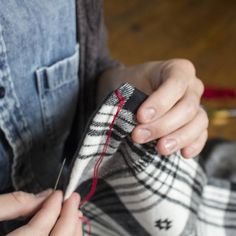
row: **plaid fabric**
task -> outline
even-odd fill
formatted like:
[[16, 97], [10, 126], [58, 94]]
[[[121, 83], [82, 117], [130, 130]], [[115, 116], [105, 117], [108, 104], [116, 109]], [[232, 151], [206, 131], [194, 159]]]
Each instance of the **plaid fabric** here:
[[[221, 236], [236, 235], [236, 194], [234, 185], [223, 180], [207, 178], [203, 170], [196, 160], [184, 160], [179, 153], [164, 157], [155, 152], [155, 141], [142, 145], [133, 143], [130, 136], [133, 129], [136, 125], [135, 114], [137, 109], [147, 96], [128, 84], [124, 84], [118, 90], [125, 102], [116, 119], [113, 126], [108, 148], [100, 168], [98, 185], [94, 196], [81, 208], [85, 216], [90, 220], [92, 227], [91, 235], [112, 236], [120, 235], [125, 236], [145, 236], [149, 235], [168, 236], [176, 235], [187, 236], [195, 235], [202, 236]], [[65, 198], [69, 197], [71, 193], [77, 189], [83, 198], [90, 192], [93, 175], [94, 167], [103, 151], [111, 123], [119, 107], [120, 102], [116, 93], [112, 93], [97, 111], [89, 123], [84, 137], [76, 156], [65, 193]], [[86, 227], [84, 235], [88, 235]]]

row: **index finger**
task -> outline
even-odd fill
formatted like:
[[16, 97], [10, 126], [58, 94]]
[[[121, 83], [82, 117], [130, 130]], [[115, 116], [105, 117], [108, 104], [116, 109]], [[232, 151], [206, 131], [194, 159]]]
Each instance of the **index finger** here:
[[15, 219], [19, 217], [22, 217], [27, 216], [32, 214], [39, 209], [39, 208], [43, 203], [47, 197], [53, 192], [49, 189], [37, 195], [19, 191], [20, 192], [16, 192], [5, 194], [0, 195], [0, 207], [1, 211], [0, 212], [0, 221], [10, 220]]
[[9, 236], [22, 236], [41, 235], [49, 235], [57, 220], [59, 216], [61, 210], [62, 204], [62, 198], [63, 200], [62, 194], [60, 191], [56, 191], [51, 195], [38, 212], [30, 221], [28, 224], [24, 226], [19, 228], [8, 235]]
[[75, 235], [80, 236], [75, 233], [80, 223], [79, 218], [79, 214], [78, 210], [80, 199], [79, 195], [77, 193], [73, 193], [70, 198], [65, 201], [62, 208], [61, 212], [60, 217], [57, 222], [52, 232], [51, 231], [51, 236], [62, 236], [66, 235], [70, 236], [71, 235]]
[[54, 226], [59, 216], [62, 206], [62, 202], [63, 198], [62, 193], [61, 191], [56, 191], [45, 203], [39, 212], [32, 218], [27, 227], [28, 227], [32, 228], [36, 230], [36, 232], [45, 233], [43, 234], [48, 235]]

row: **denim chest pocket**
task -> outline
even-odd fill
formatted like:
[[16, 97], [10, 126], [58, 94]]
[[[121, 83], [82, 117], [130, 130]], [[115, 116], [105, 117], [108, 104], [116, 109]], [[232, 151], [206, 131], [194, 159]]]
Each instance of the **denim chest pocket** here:
[[75, 54], [60, 61], [48, 67], [43, 67], [37, 70], [36, 71], [36, 76], [40, 102], [41, 106], [42, 114], [43, 127], [45, 132], [45, 139], [46, 147], [53, 145], [59, 144], [65, 141], [69, 134], [72, 123], [76, 112], [79, 87], [78, 69], [79, 67], [79, 50], [77, 46]]

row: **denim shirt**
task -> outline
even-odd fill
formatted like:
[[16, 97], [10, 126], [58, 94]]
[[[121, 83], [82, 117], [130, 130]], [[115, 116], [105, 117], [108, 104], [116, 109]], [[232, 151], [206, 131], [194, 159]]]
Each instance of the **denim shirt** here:
[[[18, 189], [24, 189], [28, 182], [35, 181], [34, 186], [29, 191], [36, 191], [53, 186], [60, 167], [60, 163], [64, 155], [64, 145], [70, 131], [77, 107], [79, 81], [78, 77], [79, 51], [76, 39], [76, 29], [75, 0], [39, 0], [24, 1], [12, 0], [2, 0], [0, 4], [0, 128], [2, 133], [0, 141], [0, 192], [10, 184], [7, 180], [11, 171], [13, 186]], [[23, 175], [28, 177], [16, 182], [14, 175], [16, 170]], [[21, 170], [22, 162], [24, 162], [25, 168]], [[7, 171], [11, 165], [13, 170]]]

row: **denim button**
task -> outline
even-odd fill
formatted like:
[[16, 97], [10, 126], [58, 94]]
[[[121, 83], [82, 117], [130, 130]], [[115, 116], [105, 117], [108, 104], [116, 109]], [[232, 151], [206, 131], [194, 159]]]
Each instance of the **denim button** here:
[[2, 86], [0, 86], [0, 99], [3, 98], [4, 98], [5, 94], [5, 88]]

